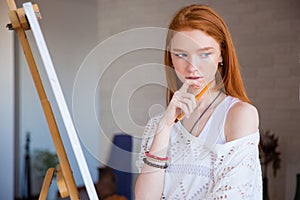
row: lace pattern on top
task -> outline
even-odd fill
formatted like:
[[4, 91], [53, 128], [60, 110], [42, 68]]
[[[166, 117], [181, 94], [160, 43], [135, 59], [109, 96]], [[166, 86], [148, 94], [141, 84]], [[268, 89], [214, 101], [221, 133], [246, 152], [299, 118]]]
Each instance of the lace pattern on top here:
[[[206, 153], [201, 140], [194, 139], [182, 131], [176, 124], [171, 131], [170, 143], [168, 148], [169, 166], [165, 172], [165, 180], [163, 193], [161, 199], [168, 199], [172, 200], [177, 199], [183, 200], [190, 199], [203, 199], [210, 200], [223, 199], [262, 200], [262, 181], [261, 168], [258, 154], [259, 132], [247, 136], [224, 144], [216, 144], [209, 152], [206, 156], [200, 156]], [[146, 126], [141, 146], [141, 150], [136, 163], [140, 171], [143, 165], [144, 152], [149, 150], [161, 115], [151, 119]]]

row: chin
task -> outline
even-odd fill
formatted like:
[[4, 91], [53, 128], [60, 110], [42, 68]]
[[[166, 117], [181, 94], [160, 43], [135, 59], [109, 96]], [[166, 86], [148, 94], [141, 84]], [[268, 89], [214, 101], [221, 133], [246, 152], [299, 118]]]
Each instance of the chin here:
[[191, 85], [190, 87], [194, 89], [201, 89], [203, 87], [196, 85]]
[[191, 88], [191, 91], [195, 94], [197, 94], [201, 91], [202, 87], [193, 85], [189, 87]]
[[194, 84], [190, 85], [191, 88], [197, 89], [201, 89], [205, 86], [204, 82], [203, 84], [201, 83], [196, 85]]

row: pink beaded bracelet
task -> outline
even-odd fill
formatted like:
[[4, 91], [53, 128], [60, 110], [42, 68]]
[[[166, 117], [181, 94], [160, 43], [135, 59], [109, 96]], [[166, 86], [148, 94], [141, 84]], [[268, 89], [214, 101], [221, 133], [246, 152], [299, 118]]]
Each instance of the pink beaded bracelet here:
[[147, 151], [146, 150], [145, 155], [148, 157], [162, 161], [167, 161], [168, 159], [168, 157], [163, 158], [161, 157], [156, 156], [149, 153], [149, 151]]

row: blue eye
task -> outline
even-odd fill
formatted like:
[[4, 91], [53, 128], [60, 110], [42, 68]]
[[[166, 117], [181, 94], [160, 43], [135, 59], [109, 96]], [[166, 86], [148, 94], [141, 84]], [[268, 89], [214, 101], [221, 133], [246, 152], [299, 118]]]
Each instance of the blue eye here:
[[199, 56], [202, 58], [206, 58], [212, 53], [201, 53]]
[[183, 53], [178, 53], [174, 55], [180, 58], [186, 58], [187, 56], [187, 54]]

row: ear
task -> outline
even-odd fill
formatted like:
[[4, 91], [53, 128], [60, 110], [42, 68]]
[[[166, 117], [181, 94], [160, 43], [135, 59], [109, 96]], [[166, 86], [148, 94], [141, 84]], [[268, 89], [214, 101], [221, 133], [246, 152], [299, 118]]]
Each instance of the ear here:
[[218, 59], [218, 63], [222, 63], [223, 61], [222, 55], [220, 55]]

